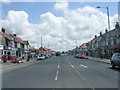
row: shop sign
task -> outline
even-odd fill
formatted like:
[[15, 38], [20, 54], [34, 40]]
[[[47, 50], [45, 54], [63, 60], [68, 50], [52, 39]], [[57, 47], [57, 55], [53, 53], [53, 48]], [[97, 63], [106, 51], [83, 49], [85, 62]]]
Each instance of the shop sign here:
[[11, 50], [13, 48], [10, 46], [5, 46], [5, 50]]

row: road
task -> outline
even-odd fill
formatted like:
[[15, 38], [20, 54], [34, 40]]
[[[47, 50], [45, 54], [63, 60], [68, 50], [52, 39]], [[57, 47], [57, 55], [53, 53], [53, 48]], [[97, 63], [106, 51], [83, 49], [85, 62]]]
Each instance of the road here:
[[96, 90], [93, 88], [118, 88], [118, 71], [116, 70], [111, 69], [109, 64], [107, 64], [85, 59], [77, 59], [70, 56], [55, 56], [48, 59], [41, 61], [36, 61], [35, 63], [19, 68], [15, 69], [5, 73], [3, 73], [2, 78], [2, 87], [5, 88], [91, 88], [91, 90]]

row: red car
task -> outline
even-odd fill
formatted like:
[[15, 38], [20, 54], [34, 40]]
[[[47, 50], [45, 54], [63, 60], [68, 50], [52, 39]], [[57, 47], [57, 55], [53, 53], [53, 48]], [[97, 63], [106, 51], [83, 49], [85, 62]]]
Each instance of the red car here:
[[89, 58], [85, 55], [81, 54], [79, 58], [82, 59], [87, 59]]
[[11, 61], [13, 63], [23, 63], [23, 61], [22, 57], [17, 58], [16, 56], [12, 56]]
[[12, 63], [16, 63], [17, 59], [16, 56], [12, 56], [11, 61]]

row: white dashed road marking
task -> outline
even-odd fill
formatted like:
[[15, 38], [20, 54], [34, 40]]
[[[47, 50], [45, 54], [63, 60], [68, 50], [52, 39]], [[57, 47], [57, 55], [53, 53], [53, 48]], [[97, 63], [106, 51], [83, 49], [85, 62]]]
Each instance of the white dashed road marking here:
[[86, 65], [80, 64], [79, 66], [81, 67], [88, 68]]
[[70, 62], [69, 63], [70, 65]]
[[59, 64], [58, 67], [56, 68], [59, 68]]
[[74, 68], [76, 68], [72, 65], [71, 63], [71, 67]]
[[57, 70], [55, 80], [58, 80], [58, 74], [59, 72]]

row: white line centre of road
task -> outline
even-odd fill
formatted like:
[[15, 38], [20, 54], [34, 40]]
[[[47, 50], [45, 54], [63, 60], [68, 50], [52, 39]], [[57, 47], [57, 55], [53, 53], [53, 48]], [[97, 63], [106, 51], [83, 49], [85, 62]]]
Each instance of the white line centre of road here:
[[80, 64], [79, 66], [81, 67], [88, 68], [86, 65]]
[[83, 76], [77, 71], [79, 70], [75, 70], [77, 74], [81, 77]]
[[71, 63], [71, 67], [74, 68], [76, 68], [72, 65]]
[[[59, 71], [57, 70], [55, 78], [55, 80], [58, 80], [58, 75]], [[60, 58], [58, 62], [58, 68], [57, 66], [58, 70], [60, 66]]]
[[58, 80], [58, 74], [59, 72], [57, 70], [55, 80]]
[[69, 63], [70, 65], [70, 62]]
[[59, 68], [59, 64], [58, 67], [56, 68]]

